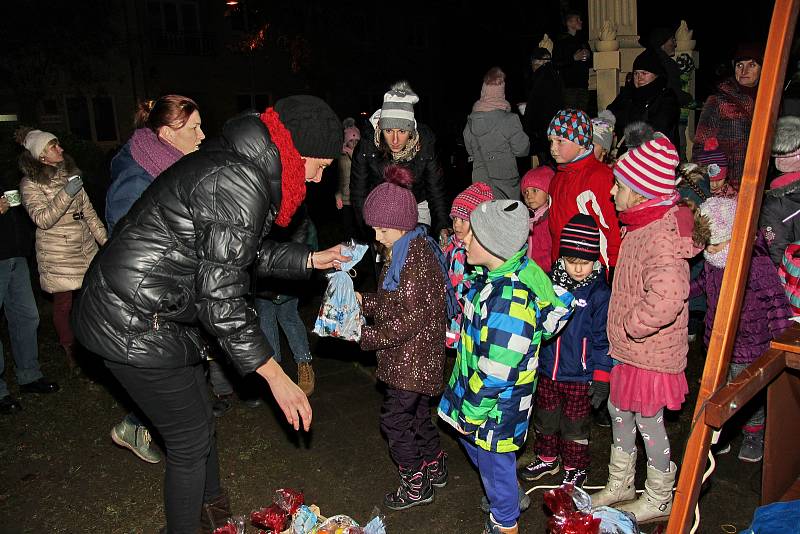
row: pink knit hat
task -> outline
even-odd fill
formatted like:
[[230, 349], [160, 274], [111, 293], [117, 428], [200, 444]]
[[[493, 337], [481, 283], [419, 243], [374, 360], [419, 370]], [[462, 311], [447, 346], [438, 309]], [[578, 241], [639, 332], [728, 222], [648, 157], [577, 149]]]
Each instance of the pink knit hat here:
[[674, 192], [676, 177], [675, 170], [680, 161], [678, 154], [673, 144], [664, 136], [657, 133], [657, 137], [629, 150], [614, 165], [613, 173], [615, 177], [636, 192], [647, 198], [653, 198]]
[[410, 188], [413, 181], [413, 173], [408, 169], [398, 165], [388, 165], [384, 171], [385, 182], [377, 186], [366, 198], [363, 210], [364, 219], [367, 224], [372, 227], [397, 229], [407, 231], [413, 230], [416, 226], [418, 221], [418, 215], [417, 202]]
[[524, 195], [525, 190], [529, 188], [536, 188], [549, 193], [549, 189], [551, 181], [555, 174], [555, 170], [548, 166], [542, 165], [526, 172], [520, 183], [520, 189], [522, 194]]
[[451, 218], [458, 218], [469, 221], [471, 212], [481, 203], [492, 200], [494, 200], [493, 192], [490, 186], [482, 182], [476, 182], [471, 185], [462, 192], [454, 199], [450, 214]]

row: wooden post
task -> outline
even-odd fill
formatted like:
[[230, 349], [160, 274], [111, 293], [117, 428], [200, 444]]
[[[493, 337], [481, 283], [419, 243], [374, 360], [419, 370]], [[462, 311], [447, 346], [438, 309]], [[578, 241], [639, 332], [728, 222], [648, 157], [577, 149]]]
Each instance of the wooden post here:
[[692, 421], [692, 430], [686, 446], [672, 510], [667, 529], [667, 534], [683, 534], [690, 531], [694, 508], [698, 498], [712, 429], [705, 424], [704, 411], [705, 403], [724, 382], [736, 334], [744, 289], [747, 280], [752, 248], [763, 192], [763, 184], [770, 156], [775, 123], [780, 102], [787, 61], [797, 17], [797, 7], [800, 0], [776, 0], [763, 64], [738, 201], [731, 243], [705, 366]]

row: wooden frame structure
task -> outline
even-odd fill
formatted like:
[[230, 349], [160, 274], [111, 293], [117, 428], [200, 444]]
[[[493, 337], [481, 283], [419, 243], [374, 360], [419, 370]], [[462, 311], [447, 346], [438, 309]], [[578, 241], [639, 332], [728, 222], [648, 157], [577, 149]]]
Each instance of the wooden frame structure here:
[[755, 106], [754, 117], [750, 133], [729, 254], [702, 379], [692, 419], [692, 426], [685, 450], [671, 514], [667, 528], [667, 534], [684, 534], [690, 530], [695, 506], [698, 500], [702, 478], [706, 463], [712, 429], [706, 421], [706, 412], [709, 400], [723, 384], [730, 360], [739, 319], [745, 285], [747, 281], [753, 243], [763, 194], [765, 177], [770, 157], [775, 122], [777, 118], [790, 47], [797, 19], [800, 0], [776, 0], [770, 28]]

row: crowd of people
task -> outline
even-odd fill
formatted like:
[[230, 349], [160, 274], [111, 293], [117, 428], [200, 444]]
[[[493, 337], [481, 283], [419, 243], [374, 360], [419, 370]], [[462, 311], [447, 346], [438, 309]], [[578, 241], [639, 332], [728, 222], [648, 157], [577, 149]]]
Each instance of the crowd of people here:
[[[336, 269], [349, 259], [338, 245], [319, 252], [312, 217], [304, 203], [307, 182], [317, 182], [336, 159], [340, 181], [334, 199], [346, 235], [369, 240], [382, 263], [375, 290], [355, 292], [366, 321], [358, 344], [377, 355], [376, 378], [386, 386], [379, 422], [401, 482], [382, 502], [393, 511], [433, 502], [435, 491], [448, 483], [447, 455], [431, 413], [435, 408], [481, 476], [487, 534], [518, 533], [520, 514], [531, 502], [519, 484], [563, 473], [562, 482], [582, 486], [591, 467], [606, 460], [591, 457], [589, 443], [593, 414], [612, 431], [606, 486], [592, 496], [593, 506], [614, 505], [633, 514], [640, 523], [668, 518], [677, 471], [664, 421], [664, 410], [680, 410], [689, 390], [685, 375], [692, 319], [704, 321], [706, 346], [714, 320], [736, 212], [736, 198], [764, 50], [741, 46], [734, 59], [734, 73], [703, 106], [690, 163], [679, 154], [678, 114], [687, 101], [675, 84], [674, 36], [658, 32], [634, 63], [632, 79], [608, 109], [589, 117], [587, 82], [592, 50], [580, 39], [581, 16], [571, 13], [554, 52], [539, 47], [532, 53], [533, 91], [521, 117], [505, 98], [505, 72], [495, 67], [484, 76], [480, 96], [465, 120], [464, 140], [473, 165], [472, 184], [449, 202], [432, 129], [417, 121], [414, 106], [420, 99], [407, 82], [394, 83], [363, 127], [339, 117], [324, 100], [308, 95], [288, 96], [262, 112], [244, 112], [228, 120], [217, 137], [205, 140], [199, 106], [189, 97], [171, 94], [140, 104], [132, 137], [113, 157], [103, 225], [83, 188], [81, 172], [51, 132], [20, 128], [19, 174], [6, 172], [0, 202], [0, 227], [8, 237], [0, 247], [0, 302], [5, 307], [20, 391], [44, 394], [59, 390], [39, 369], [37, 331], [39, 319], [26, 261], [35, 243], [41, 290], [53, 295], [53, 324], [71, 369], [78, 344], [99, 357], [130, 397], [134, 410], [110, 430], [113, 441], [149, 463], [163, 460], [151, 436], [158, 434], [166, 456], [164, 533], [214, 532], [232, 513], [220, 480], [214, 420], [227, 411], [242, 377], [261, 377], [293, 428], [310, 428], [315, 381], [307, 335], [291, 284], [275, 280], [305, 280], [316, 270]], [[788, 295], [800, 291], [785, 280], [800, 245], [800, 205], [795, 186], [800, 176], [800, 117], [785, 117], [778, 121], [774, 149], [777, 176], [766, 195], [741, 313], [759, 318], [740, 321], [728, 377], [732, 379], [756, 359], [793, 316]], [[750, 405], [738, 458], [752, 463], [762, 460], [764, 421], [763, 402]], [[281, 367], [279, 324], [285, 333], [297, 365], [297, 383]], [[637, 499], [634, 482], [639, 432], [647, 460], [645, 490]], [[0, 379], [0, 413], [9, 414], [22, 408]], [[534, 461], [517, 467], [517, 454], [526, 444], [532, 421]], [[517, 158], [535, 156], [535, 166], [521, 173]], [[443, 376], [448, 353], [455, 359], [450, 377]], [[714, 452], [730, 451], [730, 435]]]

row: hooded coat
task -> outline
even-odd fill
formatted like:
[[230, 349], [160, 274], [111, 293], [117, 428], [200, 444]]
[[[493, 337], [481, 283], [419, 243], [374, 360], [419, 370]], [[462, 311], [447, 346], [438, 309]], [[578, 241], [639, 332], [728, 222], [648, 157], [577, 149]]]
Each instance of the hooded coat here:
[[142, 368], [176, 368], [198, 364], [205, 352], [200, 332], [201, 327], [213, 336], [241, 374], [252, 372], [265, 363], [273, 352], [261, 330], [249, 296], [252, 289], [250, 271], [255, 262], [258, 276], [277, 276], [289, 279], [308, 278], [308, 246], [298, 243], [278, 243], [266, 239], [281, 203], [281, 157], [266, 128], [256, 113], [244, 113], [225, 123], [220, 139], [204, 143], [200, 150], [182, 158], [159, 176], [117, 224], [113, 238], [97, 257], [86, 277], [83, 293], [75, 308], [75, 333], [83, 345], [107, 360]]
[[[758, 233], [753, 249], [748, 278], [741, 307], [742, 313], [739, 321], [733, 349], [732, 361], [741, 364], [750, 364], [764, 353], [773, 339], [791, 325], [789, 304], [776, 269], [771, 260], [764, 235]], [[712, 265], [707, 260], [698, 278], [691, 282], [690, 298], [706, 293], [708, 308], [705, 317], [704, 344], [708, 347], [718, 305], [724, 270]]]
[[680, 106], [674, 91], [667, 86], [667, 79], [663, 76], [658, 76], [648, 84], [637, 88], [631, 83], [626, 85], [608, 108], [616, 117], [615, 130], [618, 139], [622, 139], [625, 134], [625, 127], [634, 121], [642, 121], [647, 123], [656, 131], [661, 132], [668, 137], [674, 146], [680, 146], [680, 141], [678, 129], [680, 118]]
[[71, 157], [65, 155], [64, 162], [55, 167], [44, 164], [31, 158], [22, 170], [25, 175], [20, 184], [22, 202], [30, 217], [37, 227], [35, 248], [42, 290], [49, 293], [67, 292], [81, 288], [85, 274], [98, 250], [98, 244], [103, 245], [107, 239], [106, 231], [95, 211], [88, 196], [83, 188], [72, 198], [64, 189], [69, 177], [81, 174]]
[[[769, 245], [769, 254], [774, 265], [780, 265], [783, 259], [785, 251], [788, 245], [800, 240], [800, 198], [800, 172], [796, 173], [788, 173], [781, 176], [781, 180], [786, 185], [771, 188], [764, 193], [763, 205], [760, 218], [760, 226], [763, 230]], [[796, 213], [798, 214], [785, 221], [783, 220]]]
[[524, 132], [518, 115], [504, 110], [472, 112], [468, 117], [467, 124], [463, 132], [466, 150], [473, 161], [472, 182], [486, 182], [492, 186], [496, 198], [519, 198], [519, 173], [515, 157], [527, 156], [530, 147], [529, 138]]

